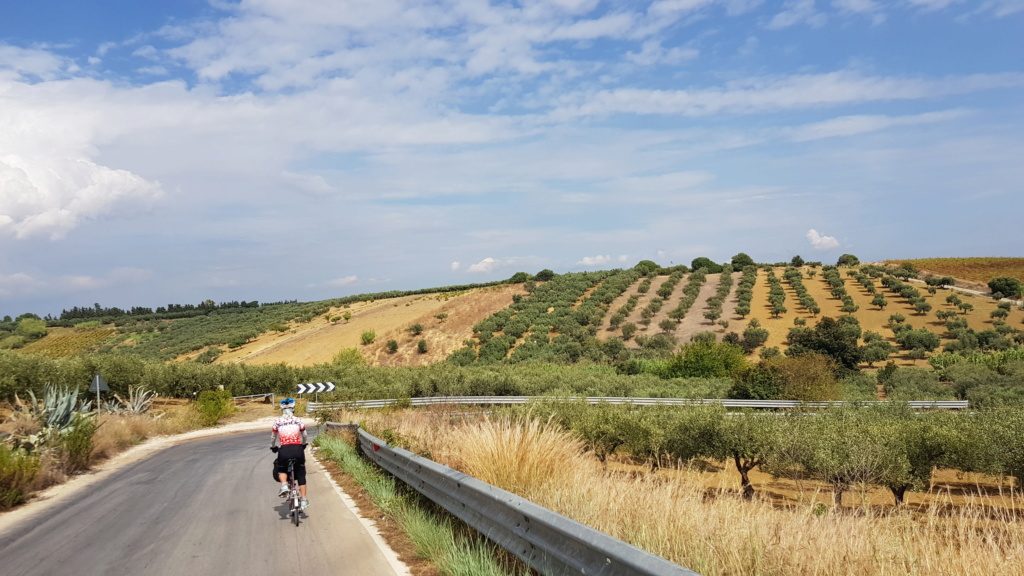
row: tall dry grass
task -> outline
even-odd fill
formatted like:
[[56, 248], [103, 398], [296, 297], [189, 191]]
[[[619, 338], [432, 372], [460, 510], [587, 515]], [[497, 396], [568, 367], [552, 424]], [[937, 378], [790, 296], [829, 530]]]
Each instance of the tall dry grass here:
[[[92, 437], [92, 446], [86, 466], [93, 465], [112, 457], [152, 437], [176, 434], [201, 428], [199, 415], [190, 410], [180, 410], [166, 415], [162, 418], [156, 418], [146, 415], [111, 414], [103, 416]], [[59, 450], [43, 449], [40, 454], [39, 468], [30, 485], [30, 491], [35, 492], [65, 482], [73, 471], [68, 469], [66, 459]]]
[[1015, 498], [1010, 509], [994, 505], [980, 497], [957, 507], [938, 498], [922, 510], [838, 509], [808, 506], [776, 507], [768, 498], [745, 501], [725, 486], [709, 490], [693, 470], [626, 475], [605, 470], [583, 450], [581, 444], [566, 433], [537, 421], [474, 421], [421, 412], [350, 415], [372, 431], [388, 430], [407, 447], [480, 479], [519, 494], [543, 506], [706, 575], [943, 575], [1024, 574], [1024, 527], [1018, 510], [1024, 509], [1024, 501]]

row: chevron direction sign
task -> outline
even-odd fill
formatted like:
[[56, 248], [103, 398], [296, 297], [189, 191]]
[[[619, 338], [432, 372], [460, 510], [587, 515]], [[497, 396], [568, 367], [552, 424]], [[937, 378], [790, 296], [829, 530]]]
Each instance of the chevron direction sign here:
[[298, 384], [298, 390], [297, 394], [303, 394], [325, 392], [333, 391], [336, 385], [332, 382], [322, 382], [320, 383]]

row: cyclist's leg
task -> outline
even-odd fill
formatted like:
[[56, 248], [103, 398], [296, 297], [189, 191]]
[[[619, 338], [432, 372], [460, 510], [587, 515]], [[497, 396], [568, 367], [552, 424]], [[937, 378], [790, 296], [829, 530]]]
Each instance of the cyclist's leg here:
[[301, 497], [305, 499], [307, 494], [306, 483], [306, 472], [304, 451], [301, 451], [296, 458], [295, 469], [296, 480], [299, 486]]
[[275, 461], [275, 466], [276, 476], [281, 485], [279, 493], [279, 496], [285, 496], [288, 490], [287, 458], [283, 455], [281, 450], [279, 450], [277, 459]]

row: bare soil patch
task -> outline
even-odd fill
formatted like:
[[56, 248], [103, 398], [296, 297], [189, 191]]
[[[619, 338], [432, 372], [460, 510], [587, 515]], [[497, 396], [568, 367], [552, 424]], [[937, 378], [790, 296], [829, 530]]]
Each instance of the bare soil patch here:
[[[216, 363], [287, 364], [299, 366], [329, 363], [341, 349], [356, 348], [371, 366], [406, 366], [423, 365], [439, 362], [461, 346], [463, 341], [471, 337], [473, 324], [510, 305], [514, 294], [525, 294], [521, 284], [476, 289], [464, 292], [419, 295], [355, 303], [348, 307], [336, 308], [308, 323], [293, 325], [289, 331], [267, 333], [237, 349], [225, 353], [217, 359]], [[395, 355], [387, 353], [386, 342], [392, 339], [400, 345]], [[362, 343], [363, 332], [375, 332], [375, 341], [367, 346]], [[423, 331], [418, 337], [407, 330], [416, 323], [423, 325]], [[419, 353], [416, 346], [421, 338], [427, 342], [427, 353]], [[351, 314], [351, 319], [331, 322], [330, 318], [340, 317], [346, 313]]]

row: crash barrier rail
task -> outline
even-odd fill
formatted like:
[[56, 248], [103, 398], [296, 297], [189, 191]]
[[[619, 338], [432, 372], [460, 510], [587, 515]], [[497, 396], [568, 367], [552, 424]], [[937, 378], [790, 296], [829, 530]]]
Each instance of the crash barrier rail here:
[[[273, 403], [275, 397], [273, 393], [267, 393], [263, 394], [258, 394], [232, 397], [232, 401], [237, 405], [242, 405], [259, 400], [263, 400], [264, 403]], [[239, 403], [238, 400], [246, 400]]]
[[361, 450], [370, 459], [382, 468], [529, 565], [546, 576], [590, 575], [597, 576], [700, 576], [699, 574], [576, 521], [563, 516], [509, 492], [400, 448], [391, 446], [354, 424], [327, 422], [327, 427], [347, 427], [355, 430]]
[[[418, 407], [434, 405], [515, 405], [543, 399], [584, 400], [589, 403], [630, 404], [643, 406], [658, 405], [677, 405], [720, 404], [729, 409], [769, 409], [822, 408], [843, 405], [844, 401], [806, 402], [795, 400], [754, 400], [718, 399], [652, 398], [618, 397], [571, 397], [567, 398], [524, 396], [444, 396], [442, 397], [423, 397], [403, 399], [356, 400], [339, 402], [309, 402], [306, 406], [307, 413], [345, 409], [380, 408], [400, 403]], [[968, 401], [907, 401], [907, 405], [914, 410], [935, 409], [963, 410], [968, 407]], [[852, 403], [857, 405], [884, 404], [889, 401], [859, 401]]]

